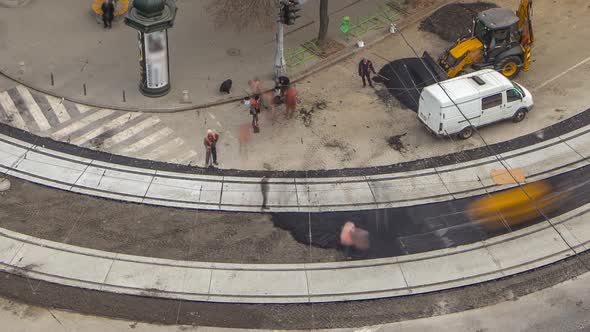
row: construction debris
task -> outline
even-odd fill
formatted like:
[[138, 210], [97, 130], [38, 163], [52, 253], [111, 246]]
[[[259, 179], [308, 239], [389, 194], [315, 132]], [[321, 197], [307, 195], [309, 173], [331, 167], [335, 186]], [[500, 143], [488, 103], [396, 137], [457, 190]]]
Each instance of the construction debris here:
[[404, 144], [400, 139], [408, 133], [403, 133], [403, 134], [391, 136], [387, 138], [387, 142], [390, 147], [395, 150], [402, 153], [407, 151], [407, 150]]
[[472, 27], [472, 19], [480, 12], [492, 8], [498, 7], [496, 4], [488, 2], [464, 3], [446, 5], [435, 12], [429, 17], [422, 21], [420, 25], [420, 30], [431, 32], [439, 36], [440, 38], [449, 42], [454, 42], [462, 36], [467, 35]]
[[325, 100], [320, 100], [315, 102], [311, 105], [311, 106], [309, 110], [304, 108], [303, 107], [299, 109], [299, 113], [302, 115], [302, 119], [304, 124], [306, 127], [310, 127], [312, 122], [312, 116], [316, 109], [319, 110], [323, 110], [327, 108], [327, 104]]
[[0, 177], [0, 193], [1, 193], [5, 192], [9, 190], [11, 186], [11, 182], [6, 178], [4, 178]]

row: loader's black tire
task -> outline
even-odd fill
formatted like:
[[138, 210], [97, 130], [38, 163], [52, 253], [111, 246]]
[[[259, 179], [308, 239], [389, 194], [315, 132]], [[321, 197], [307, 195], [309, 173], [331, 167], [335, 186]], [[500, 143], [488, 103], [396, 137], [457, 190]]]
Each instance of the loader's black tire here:
[[512, 120], [515, 124], [516, 123], [520, 122], [526, 118], [527, 110], [523, 108], [521, 109], [520, 109], [513, 115]]
[[463, 128], [458, 134], [458, 136], [459, 138], [464, 140], [469, 138], [473, 135], [474, 131], [474, 128], [470, 126]]
[[519, 73], [521, 69], [522, 65], [522, 60], [517, 56], [510, 56], [500, 60], [496, 65], [495, 69], [501, 73], [507, 78], [512, 79], [516, 77]]

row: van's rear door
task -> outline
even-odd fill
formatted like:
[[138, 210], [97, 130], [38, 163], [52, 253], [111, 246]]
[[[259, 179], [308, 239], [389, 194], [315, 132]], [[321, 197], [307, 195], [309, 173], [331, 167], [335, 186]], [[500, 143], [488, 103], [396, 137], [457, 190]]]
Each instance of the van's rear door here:
[[441, 122], [441, 106], [438, 100], [434, 98], [427, 88], [422, 91], [420, 98], [418, 114], [420, 121], [424, 123], [428, 128], [437, 134], [443, 134], [439, 131]]

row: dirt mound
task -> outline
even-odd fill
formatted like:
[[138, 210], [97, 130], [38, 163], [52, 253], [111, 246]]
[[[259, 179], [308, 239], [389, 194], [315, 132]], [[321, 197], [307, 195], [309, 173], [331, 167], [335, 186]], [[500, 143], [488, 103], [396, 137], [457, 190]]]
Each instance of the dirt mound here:
[[471, 29], [473, 19], [478, 13], [487, 9], [499, 7], [496, 4], [488, 2], [476, 2], [478, 3], [460, 4], [450, 4], [441, 8], [435, 12], [429, 17], [420, 23], [420, 30], [431, 32], [443, 39], [450, 42], [454, 42], [459, 38], [469, 33], [468, 29]]
[[404, 144], [401, 139], [403, 137], [408, 133], [403, 133], [403, 134], [391, 136], [388, 138], [386, 140], [389, 146], [393, 149], [399, 152], [405, 152], [406, 148]]
[[379, 72], [379, 76], [376, 77], [376, 81], [383, 83], [391, 95], [397, 99], [405, 106], [416, 112], [418, 109], [418, 102], [420, 94], [423, 88], [436, 82], [429, 70], [419, 58], [406, 58], [393, 61], [385, 65]]

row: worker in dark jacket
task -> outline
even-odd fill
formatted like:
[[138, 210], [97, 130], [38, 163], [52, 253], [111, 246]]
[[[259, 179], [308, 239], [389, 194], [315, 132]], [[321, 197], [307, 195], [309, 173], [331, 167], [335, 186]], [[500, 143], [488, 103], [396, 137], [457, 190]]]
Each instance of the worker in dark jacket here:
[[103, 13], [102, 17], [103, 19], [104, 28], [112, 28], [112, 22], [114, 18], [115, 7], [112, 1], [113, 0], [104, 0], [101, 9]]
[[359, 64], [358, 71], [359, 76], [361, 76], [363, 84], [363, 87], [366, 87], [366, 78], [368, 81], [369, 87], [373, 87], [370, 75], [370, 73], [376, 74], [376, 72], [373, 66], [372, 62], [365, 57], [363, 57]]

